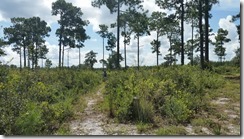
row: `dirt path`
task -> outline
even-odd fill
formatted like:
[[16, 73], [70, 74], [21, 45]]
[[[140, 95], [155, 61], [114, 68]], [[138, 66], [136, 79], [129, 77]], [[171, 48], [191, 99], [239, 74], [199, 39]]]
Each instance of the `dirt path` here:
[[[225, 105], [226, 107], [227, 108], [223, 111], [222, 112], [223, 115], [226, 115], [226, 120], [224, 122], [224, 127], [228, 129], [228, 132], [225, 133], [228, 135], [240, 135], [240, 103], [230, 103], [230, 99], [228, 98], [218, 98], [217, 101], [215, 101], [211, 102], [218, 106]], [[233, 124], [234, 123], [236, 124]]]
[[102, 98], [101, 91], [101, 89], [97, 91], [97, 92], [94, 96], [90, 96], [85, 99], [86, 101], [87, 99], [87, 106], [84, 111], [84, 112], [79, 114], [79, 119], [78, 119], [71, 121], [70, 128], [72, 136], [73, 135], [106, 135], [102, 127], [104, 124], [103, 122], [104, 116], [96, 111], [95, 108], [94, 108], [97, 103], [98, 100]]
[[[217, 99], [212, 101], [211, 103], [216, 106], [220, 108], [224, 106], [224, 110], [219, 112], [221, 115], [220, 119], [214, 119], [212, 120], [219, 121], [223, 124], [221, 124], [222, 128], [221, 129], [221, 133], [225, 135], [240, 135], [240, 104], [238, 103], [231, 103], [229, 98], [220, 97]], [[206, 127], [199, 127], [202, 129], [200, 129], [202, 133], [198, 134], [199, 133], [195, 133], [194, 129], [197, 128], [189, 124], [185, 128], [189, 136], [190, 135], [216, 135]], [[231, 106], [232, 107], [227, 107], [227, 106]], [[226, 118], [224, 119], [220, 120], [222, 119], [221, 118]], [[230, 109], [231, 108], [233, 109]], [[233, 124], [234, 123], [236, 124]]]
[[78, 118], [70, 122], [70, 131], [71, 135], [138, 135], [136, 125], [126, 124], [118, 124], [114, 122], [105, 115], [98, 111], [95, 107], [102, 101], [103, 101], [103, 97], [101, 91], [104, 88], [100, 88], [95, 95], [90, 96], [86, 98], [87, 102], [87, 106], [83, 113], [78, 113]]

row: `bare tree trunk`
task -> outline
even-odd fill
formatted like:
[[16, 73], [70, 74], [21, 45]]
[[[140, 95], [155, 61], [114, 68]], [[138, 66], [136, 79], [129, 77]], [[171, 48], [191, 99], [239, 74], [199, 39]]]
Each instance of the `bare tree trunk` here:
[[156, 51], [157, 59], [157, 65], [158, 67], [158, 62], [159, 50], [159, 46], [158, 39], [159, 41], [158, 31], [157, 34], [157, 47], [156, 45], [157, 49], [157, 53]]
[[138, 68], [139, 71], [139, 34], [137, 34], [137, 42], [138, 40], [137, 44], [138, 42], [138, 48], [137, 56]]
[[209, 0], [205, 0], [205, 61], [208, 62], [209, 62], [209, 36], [208, 38], [209, 32], [209, 28], [208, 30], [209, 24]]
[[104, 72], [104, 37], [103, 39], [103, 60], [102, 64], [103, 70]]
[[124, 39], [124, 50], [125, 64], [125, 70], [127, 66], [126, 63], [126, 24], [125, 22], [124, 29], [125, 34]]
[[181, 65], [184, 65], [184, 0], [181, 0], [181, 7], [182, 11], [181, 16]]
[[28, 58], [27, 59], [28, 64], [28, 68], [30, 68], [30, 53], [28, 49], [27, 50], [27, 54]]
[[32, 61], [32, 69], [34, 69], [35, 62], [34, 53], [34, 45], [33, 48], [31, 55]]
[[117, 20], [117, 60], [116, 64], [118, 69], [119, 69], [119, 55], [120, 51], [119, 53], [120, 48], [119, 50], [119, 44], [120, 30], [120, 21], [119, 23], [120, 17], [120, 0], [118, 0], [117, 4], [118, 3], [117, 7], [118, 5], [118, 9], [117, 13], [118, 11]]
[[61, 11], [60, 17], [61, 23], [61, 27], [59, 39], [59, 68], [61, 68], [61, 52], [62, 44], [62, 40], [63, 36], [62, 35], [64, 27], [63, 28], [62, 22], [63, 14]]
[[38, 55], [37, 46], [38, 42], [36, 42], [36, 44], [35, 48], [36, 46], [35, 51], [35, 68], [37, 68], [38, 60]]
[[204, 69], [204, 61], [203, 50], [204, 52], [203, 47], [203, 37], [202, 22], [202, 0], [199, 0], [199, 25], [200, 39], [200, 56], [201, 68]]
[[26, 66], [26, 46], [23, 46], [24, 59], [24, 69]]
[[80, 66], [80, 46], [79, 48], [79, 68]]
[[171, 41], [171, 37], [169, 38], [170, 50], [170, 65], [172, 65], [173, 61], [172, 60], [173, 56], [172, 55], [172, 48], [171, 44], [172, 46]]
[[21, 45], [20, 47], [20, 72], [22, 69], [22, 51], [21, 53], [22, 49], [21, 51]]
[[62, 55], [62, 67], [63, 69], [64, 59], [64, 46], [63, 44]]
[[194, 40], [193, 42], [194, 31], [193, 18], [192, 21], [192, 42], [191, 55], [191, 63], [192, 67], [194, 63], [193, 64], [193, 60], [194, 56], [193, 58], [194, 48]]

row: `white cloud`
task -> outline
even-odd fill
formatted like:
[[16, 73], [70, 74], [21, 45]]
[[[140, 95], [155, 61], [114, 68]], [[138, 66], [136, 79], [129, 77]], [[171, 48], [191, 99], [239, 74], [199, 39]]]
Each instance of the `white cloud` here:
[[35, 2], [34, 2], [30, 0], [1, 0], [0, 11], [0, 17], [2, 17], [0, 21], [2, 21], [6, 20], [10, 21], [10, 18], [17, 17], [28, 17], [39, 16], [50, 24], [57, 19], [56, 17], [51, 15], [51, 2], [55, 0], [35, 0]]
[[11, 64], [15, 64], [15, 65], [19, 66], [20, 61], [19, 57], [20, 58], [18, 54], [16, 53], [18, 52], [13, 52], [12, 49], [12, 47], [8, 46], [10, 47], [6, 47], [2, 50], [4, 50], [6, 54], [6, 56], [4, 56], [0, 57], [0, 61], [5, 64], [7, 63]]
[[234, 50], [237, 49], [238, 46], [240, 46], [238, 38], [237, 29], [235, 24], [230, 22], [230, 20], [233, 18], [230, 16], [228, 16], [225, 18], [220, 19], [219, 23], [219, 27], [224, 29], [228, 31], [227, 39], [228, 38], [232, 39], [231, 40], [230, 42], [225, 44], [224, 46], [226, 49], [226, 54], [227, 52], [226, 59], [228, 59], [229, 60], [235, 56]]
[[230, 22], [232, 18], [232, 16], [228, 15], [230, 16], [228, 16], [225, 18], [220, 19], [219, 23], [219, 27], [224, 29], [228, 31], [228, 33], [227, 37], [231, 39], [231, 40], [235, 40], [237, 35], [237, 29], [235, 24]]
[[[227, 38], [231, 39], [231, 41], [227, 43], [224, 44], [224, 46], [226, 49], [226, 60], [230, 60], [235, 56], [235, 52], [234, 52], [240, 45], [238, 38], [239, 38], [238, 34], [237, 33], [236, 25], [234, 23], [230, 22], [232, 18], [230, 15], [225, 18], [221, 18], [219, 21], [219, 28], [223, 28], [223, 29], [228, 31], [228, 33]], [[215, 46], [211, 45], [210, 46], [210, 60], [213, 60], [217, 61], [218, 59], [218, 58], [214, 52], [214, 50]], [[210, 37], [211, 40], [215, 42], [215, 37], [217, 33], [218, 32], [214, 32], [215, 35]]]

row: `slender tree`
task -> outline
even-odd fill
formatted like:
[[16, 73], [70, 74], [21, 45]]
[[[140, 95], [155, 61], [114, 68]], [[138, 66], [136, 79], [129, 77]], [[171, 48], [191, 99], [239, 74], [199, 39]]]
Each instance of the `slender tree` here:
[[35, 64], [35, 68], [37, 67], [38, 63], [38, 59], [40, 58], [44, 58], [48, 51], [47, 47], [46, 47], [44, 38], [49, 36], [49, 34], [48, 34], [51, 30], [51, 28], [47, 26], [47, 23], [39, 18], [40, 17], [31, 17], [33, 18], [26, 19], [25, 23], [29, 26], [30, 26], [30, 34], [32, 34], [31, 39], [32, 37], [31, 44], [28, 48], [29, 48], [29, 55], [31, 55], [32, 65], [33, 68]]
[[135, 33], [135, 38], [137, 38], [137, 55], [138, 71], [139, 69], [139, 49], [140, 45], [139, 44], [140, 40], [139, 40], [141, 35], [142, 37], [145, 34], [150, 35], [149, 28], [148, 23], [149, 25], [149, 21], [147, 15], [148, 11], [144, 11], [143, 13], [138, 12], [134, 9], [133, 9], [128, 12], [131, 14], [130, 18], [128, 18], [128, 24], [131, 29], [131, 31]]
[[107, 35], [107, 45], [105, 46], [107, 51], [110, 51], [112, 53], [113, 50], [116, 46], [116, 39], [115, 35], [111, 32], [110, 31]]
[[[101, 25], [99, 25], [100, 31], [97, 31], [98, 34], [102, 37], [103, 41], [103, 60], [104, 62], [104, 39], [108, 37], [108, 26], [107, 26], [103, 24]], [[103, 61], [102, 63], [103, 71], [104, 69], [104, 63]]]
[[92, 70], [94, 65], [97, 61], [96, 58], [96, 54], [98, 53], [91, 51], [87, 53], [85, 57], [86, 58], [84, 62], [85, 64], [86, 65], [90, 67]]
[[[83, 44], [86, 39], [89, 39], [89, 35], [88, 37], [85, 32], [84, 26], [86, 26], [90, 23], [89, 22], [81, 19], [81, 18], [83, 14], [80, 8], [77, 7], [72, 5], [72, 3], [69, 3], [64, 0], [57, 0], [56, 2], [52, 3], [52, 15], [60, 15], [60, 19], [58, 21], [61, 27], [56, 30], [56, 34], [59, 38], [59, 67], [63, 66], [64, 56], [64, 48], [65, 46], [69, 46], [72, 48], [76, 48], [74, 47], [80, 48], [84, 46]], [[62, 52], [62, 62], [61, 59], [61, 50]], [[63, 45], [63, 50], [62, 48]]]
[[199, 13], [198, 11], [199, 15], [199, 27], [200, 41], [200, 57], [201, 61], [200, 59], [201, 67], [203, 70], [205, 68], [204, 63], [204, 53], [203, 40], [204, 42], [203, 37], [203, 31], [202, 27], [203, 29], [202, 19], [203, 15], [202, 17], [202, 0], [199, 0], [199, 8], [198, 6]]
[[130, 29], [128, 25], [128, 19], [130, 16], [131, 15], [127, 12], [125, 12], [121, 14], [120, 17], [120, 24], [121, 22], [120, 26], [123, 30], [124, 29], [121, 33], [121, 34], [124, 38], [124, 53], [125, 69], [127, 68], [126, 50], [126, 45], [129, 45], [130, 43], [130, 39], [131, 39], [130, 37], [131, 33]]
[[51, 68], [52, 64], [52, 61], [50, 59], [46, 59], [45, 64], [46, 69], [47, 68]]
[[[177, 49], [178, 50], [180, 49], [175, 47], [179, 46], [174, 44], [180, 44], [178, 43], [180, 34], [180, 28], [179, 23], [176, 19], [175, 21], [175, 15], [171, 14], [172, 15], [168, 15], [165, 19], [165, 24], [166, 28], [165, 29], [168, 40], [169, 38], [169, 43], [170, 47], [169, 48], [170, 54], [163, 58], [166, 60], [171, 60], [168, 62], [171, 66], [173, 62], [177, 61], [176, 58], [176, 54], [178, 54], [178, 51], [173, 53], [173, 51]], [[174, 49], [173, 47], [174, 45]]]
[[209, 0], [204, 0], [205, 4], [204, 12], [205, 12], [204, 18], [205, 20], [205, 62], [209, 62]]
[[[199, 23], [197, 7], [199, 5], [196, 2], [196, 0], [193, 0], [189, 2], [186, 5], [186, 18], [185, 16], [186, 22], [191, 24], [192, 29], [191, 36], [192, 34], [191, 40], [189, 40], [185, 43], [187, 43], [185, 47], [186, 47], [186, 51], [188, 52], [186, 52], [188, 55], [188, 59], [191, 60], [191, 65], [195, 64], [193, 63], [194, 47], [195, 49], [194, 40], [194, 28], [197, 27], [198, 23]], [[191, 46], [190, 44], [191, 41]]]
[[141, 0], [93, 0], [92, 2], [92, 6], [100, 8], [102, 5], [106, 5], [106, 6], [110, 11], [111, 15], [112, 14], [116, 12], [117, 12], [117, 66], [119, 69], [119, 65], [120, 59], [119, 57], [120, 53], [119, 48], [120, 46], [119, 44], [120, 40], [119, 42], [120, 34], [120, 11], [121, 13], [120, 9], [122, 6], [126, 6], [136, 8], [134, 9], [142, 8], [142, 5], [139, 4], [143, 1]]
[[209, 26], [210, 28], [209, 22], [209, 18], [210, 18], [213, 16], [209, 13], [212, 8], [213, 5], [219, 2], [218, 0], [204, 0], [204, 12], [205, 28], [205, 38], [204, 36], [205, 40], [205, 62], [208, 63], [209, 61], [209, 40], [210, 42], [209, 37]]
[[194, 50], [198, 48], [199, 44], [199, 42], [198, 38], [194, 38], [196, 39], [190, 39], [186, 42], [185, 49], [185, 53], [187, 54], [188, 58], [190, 61], [191, 65], [194, 65], [193, 58], [194, 60], [193, 56], [194, 54]]
[[[30, 26], [29, 26], [26, 24], [25, 23], [26, 19], [24, 18], [11, 18], [11, 22], [13, 25], [7, 28], [4, 28], [4, 35], [7, 40], [6, 44], [7, 43], [9, 45], [13, 44], [13, 50], [18, 52], [16, 53], [20, 54], [20, 58], [21, 56], [21, 47], [23, 47], [24, 65], [24, 67], [26, 67], [26, 63], [27, 57], [26, 53], [27, 51], [27, 45], [28, 47], [31, 43], [31, 39]], [[21, 66], [21, 63], [20, 64]]]
[[219, 58], [219, 59], [221, 63], [223, 58], [226, 54], [225, 52], [226, 48], [222, 46], [225, 44], [224, 43], [232, 41], [228, 38], [227, 39], [228, 31], [221, 28], [220, 28], [217, 33], [217, 36], [215, 36], [215, 42], [212, 44], [216, 46], [215, 47], [214, 51]]
[[110, 52], [109, 56], [106, 62], [106, 60], [100, 60], [100, 62], [104, 64], [104, 66], [105, 64], [107, 68], [112, 69], [120, 69], [121, 67], [120, 63], [123, 59], [120, 53], [119, 56], [119, 66], [117, 63], [117, 55], [116, 51], [114, 51], [115, 46], [116, 48], [116, 39], [115, 35], [111, 32], [110, 31], [107, 35], [107, 45], [105, 46], [107, 51], [111, 51]]
[[45, 42], [44, 38], [48, 36], [48, 32], [52, 31], [51, 30], [50, 27], [47, 27], [47, 23], [44, 21], [40, 21], [42, 20], [38, 17], [34, 17], [30, 18], [12, 18], [11, 21], [14, 25], [8, 28], [5, 28], [4, 33], [5, 31], [5, 36], [8, 40], [8, 44], [14, 44], [13, 46], [13, 50], [20, 54], [20, 66], [21, 64], [21, 47], [23, 47], [24, 55], [24, 67], [26, 67], [26, 59], [28, 62], [28, 67], [30, 67], [30, 59], [32, 62], [32, 67], [37, 67], [38, 62], [38, 58], [45, 57], [45, 55], [48, 51], [48, 50], [44, 44]]
[[169, 10], [173, 9], [176, 10], [176, 13], [175, 13], [181, 21], [181, 31], [180, 29], [181, 33], [181, 65], [184, 65], [184, 23], [185, 7], [184, 0], [157, 0], [155, 1], [158, 6], [164, 9], [171, 9]]
[[151, 52], [155, 53], [156, 51], [157, 63], [157, 67], [158, 65], [158, 56], [161, 55], [160, 52], [159, 47], [160, 49], [161, 42], [159, 41], [159, 37], [163, 36], [163, 34], [164, 36], [166, 32], [165, 19], [166, 13], [158, 12], [153, 12], [150, 18], [149, 19], [149, 27], [151, 31], [156, 31], [156, 41], [155, 39], [151, 42], [152, 48], [153, 51]]

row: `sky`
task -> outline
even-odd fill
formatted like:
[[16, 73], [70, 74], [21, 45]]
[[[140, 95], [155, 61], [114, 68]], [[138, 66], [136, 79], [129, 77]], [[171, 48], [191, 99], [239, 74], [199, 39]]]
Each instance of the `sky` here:
[[[10, 19], [14, 17], [25, 17], [27, 18], [35, 16], [39, 16], [41, 19], [46, 21], [51, 28], [50, 37], [46, 38], [46, 44], [50, 52], [45, 56], [52, 61], [53, 67], [58, 66], [58, 38], [55, 34], [56, 29], [60, 27], [57, 21], [60, 17], [51, 15], [51, 4], [57, 0], [1, 0], [0, 9], [0, 37], [3, 37], [3, 28], [12, 26], [11, 25]], [[85, 59], [85, 54], [92, 50], [97, 53], [97, 60], [102, 59], [102, 38], [95, 32], [99, 31], [99, 24], [104, 24], [109, 25], [116, 21], [116, 14], [110, 14], [109, 10], [104, 5], [99, 9], [91, 6], [91, 0], [67, 0], [65, 1], [70, 2], [75, 6], [80, 7], [83, 13], [82, 19], [89, 20], [90, 24], [86, 28], [86, 32], [90, 37], [90, 39], [84, 42], [85, 47], [81, 48], [81, 62], [83, 63]], [[227, 37], [231, 39], [231, 41], [225, 44], [226, 50], [226, 60], [231, 60], [235, 55], [234, 51], [240, 46], [235, 23], [231, 23], [232, 16], [238, 14], [240, 10], [240, 1], [236, 0], [219, 0], [219, 4], [214, 5], [210, 12], [213, 16], [210, 20], [210, 26], [215, 34], [219, 28], [223, 28], [229, 32]], [[156, 54], [152, 52], [150, 42], [157, 37], [155, 32], [151, 32], [151, 36], [144, 36], [140, 37], [140, 65], [145, 65], [149, 66], [156, 65]], [[130, 44], [126, 46], [127, 52], [127, 66], [135, 66], [137, 62], [137, 41], [132, 35]], [[78, 49], [65, 49], [64, 66], [79, 65], [79, 56]], [[19, 66], [19, 55], [11, 50], [11, 46], [3, 48], [7, 55], [0, 58], [1, 63], [13, 64]], [[163, 57], [169, 53], [169, 42], [166, 36], [160, 36], [161, 44], [160, 50], [163, 56], [159, 56], [159, 63], [163, 63], [165, 61]], [[143, 5], [144, 9], [148, 9], [150, 14], [155, 11], [170, 12], [164, 9], [160, 9], [155, 3], [155, 0], [144, 0]], [[191, 25], [185, 23], [185, 30], [184, 35], [185, 41], [191, 38]], [[209, 57], [211, 61], [218, 61], [218, 57], [214, 54], [214, 46], [210, 44], [210, 48]], [[120, 51], [124, 58], [124, 49], [123, 38], [120, 36]], [[42, 67], [46, 61], [45, 60], [40, 60], [38, 64]], [[101, 63], [97, 62], [94, 66], [95, 68], [102, 67]], [[105, 59], [109, 57], [109, 52], [105, 50]], [[111, 29], [111, 31], [117, 34], [116, 29]], [[187, 56], [185, 56], [185, 63], [188, 63]], [[209, 38], [214, 41], [214, 35]], [[120, 64], [124, 67], [124, 60]], [[240, 24], [239, 20], [236, 24]], [[178, 58], [178, 63], [181, 61]]]

